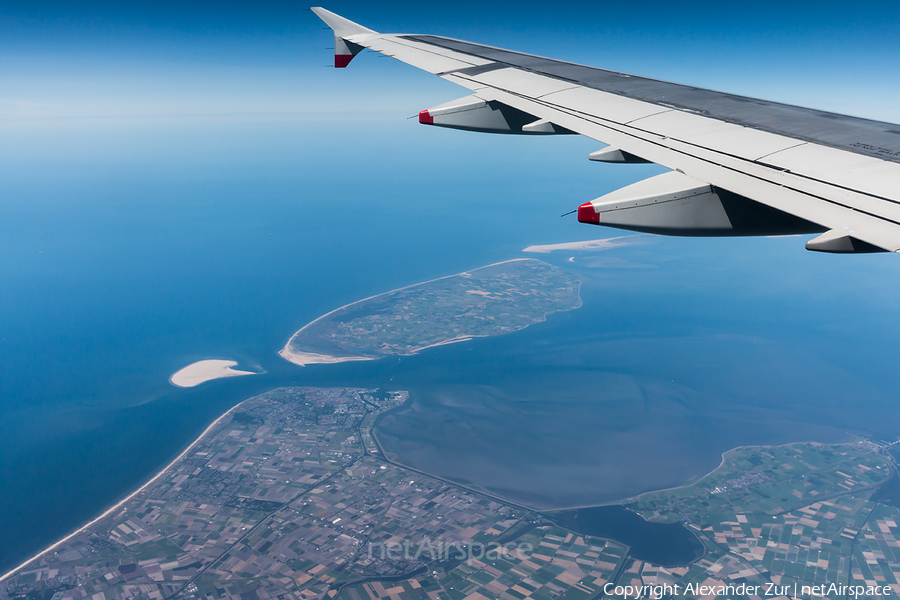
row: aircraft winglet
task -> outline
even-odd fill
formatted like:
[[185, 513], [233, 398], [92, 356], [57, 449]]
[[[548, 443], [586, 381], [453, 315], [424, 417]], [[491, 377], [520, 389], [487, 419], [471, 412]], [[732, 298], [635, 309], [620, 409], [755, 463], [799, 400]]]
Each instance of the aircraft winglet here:
[[355, 43], [347, 38], [363, 34], [375, 34], [378, 33], [320, 7], [313, 7], [310, 9], [334, 31], [335, 41], [335, 49], [334, 64], [335, 68], [345, 68], [356, 54], [357, 55], [364, 47]]

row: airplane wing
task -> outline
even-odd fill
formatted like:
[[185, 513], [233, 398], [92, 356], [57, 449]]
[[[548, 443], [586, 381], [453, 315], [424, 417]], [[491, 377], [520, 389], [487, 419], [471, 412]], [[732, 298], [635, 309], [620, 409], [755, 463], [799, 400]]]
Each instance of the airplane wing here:
[[582, 134], [608, 145], [589, 157], [604, 162], [653, 162], [672, 171], [634, 184], [579, 206], [578, 221], [667, 235], [714, 236], [822, 233], [805, 244], [808, 250], [845, 253], [900, 251], [900, 126], [887, 123], [701, 89], [433, 35], [379, 34], [322, 8], [311, 9], [335, 31], [335, 67], [344, 67], [366, 47], [470, 89], [471, 95], [419, 113], [420, 123], [475, 131], [529, 135]]

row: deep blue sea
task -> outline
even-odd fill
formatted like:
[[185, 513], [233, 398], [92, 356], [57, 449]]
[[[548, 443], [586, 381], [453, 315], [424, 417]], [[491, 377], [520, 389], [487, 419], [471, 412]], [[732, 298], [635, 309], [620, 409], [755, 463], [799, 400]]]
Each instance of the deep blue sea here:
[[[585, 201], [662, 170], [657, 167], [590, 164], [585, 157], [598, 146], [589, 140], [508, 138], [430, 130], [393, 114], [375, 122], [343, 123], [300, 121], [141, 123], [80, 122], [31, 133], [0, 153], [0, 572], [94, 517], [172, 459], [213, 420], [237, 402], [277, 385], [381, 386], [412, 390], [411, 403], [380, 421], [383, 442], [411, 465], [541, 506], [570, 507], [614, 499], [698, 476], [718, 464], [720, 452], [739, 444], [841, 439], [861, 431], [900, 436], [895, 340], [900, 336], [900, 259], [891, 255], [840, 257], [805, 252], [802, 238], [702, 240], [637, 236], [630, 245], [602, 252], [533, 255], [582, 274], [584, 306], [515, 334], [434, 349], [415, 357], [354, 364], [295, 367], [276, 355], [293, 332], [323, 313], [362, 297], [522, 255], [525, 246], [623, 235], [558, 217]], [[167, 382], [171, 373], [202, 358], [230, 358], [267, 373], [178, 390]]]

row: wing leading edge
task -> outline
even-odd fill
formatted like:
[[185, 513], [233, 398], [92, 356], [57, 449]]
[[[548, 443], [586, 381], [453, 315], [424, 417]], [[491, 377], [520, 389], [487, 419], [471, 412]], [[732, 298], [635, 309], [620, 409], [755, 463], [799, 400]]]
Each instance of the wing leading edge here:
[[900, 251], [900, 126], [794, 106], [742, 97], [431, 35], [380, 34], [319, 7], [311, 9], [335, 31], [335, 67], [344, 67], [366, 47], [468, 88], [473, 95], [419, 113], [421, 123], [484, 132], [530, 134], [578, 133], [610, 145], [590, 158], [607, 162], [655, 162], [674, 171], [633, 185], [581, 205], [577, 218], [582, 222], [669, 235], [712, 236], [822, 233], [806, 243], [809, 250], [845, 253]]

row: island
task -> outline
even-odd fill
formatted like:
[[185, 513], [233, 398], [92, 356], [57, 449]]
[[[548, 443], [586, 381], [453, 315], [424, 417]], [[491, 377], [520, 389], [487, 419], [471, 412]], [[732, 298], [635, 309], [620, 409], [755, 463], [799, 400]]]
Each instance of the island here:
[[193, 363], [181, 369], [172, 375], [169, 381], [175, 386], [184, 388], [193, 387], [205, 382], [221, 378], [249, 375], [257, 374], [249, 371], [244, 371], [233, 369], [238, 363], [230, 360], [208, 359]]
[[552, 313], [574, 309], [581, 306], [580, 277], [541, 261], [532, 259], [515, 259], [398, 289], [348, 304], [316, 319], [296, 332], [278, 354], [297, 365], [371, 360], [390, 355], [412, 355], [428, 348], [484, 337], [506, 334], [545, 320]]

